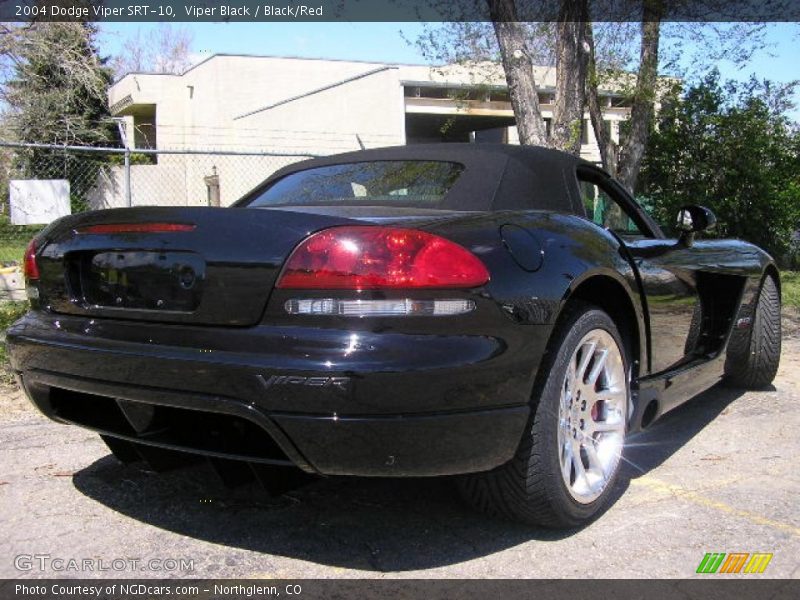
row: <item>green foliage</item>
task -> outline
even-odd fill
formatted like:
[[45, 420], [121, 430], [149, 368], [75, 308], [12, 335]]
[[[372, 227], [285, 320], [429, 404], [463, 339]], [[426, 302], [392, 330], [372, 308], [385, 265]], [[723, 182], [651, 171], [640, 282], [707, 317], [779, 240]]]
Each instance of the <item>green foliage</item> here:
[[[27, 28], [15, 30], [13, 46], [7, 51], [13, 58], [11, 75], [3, 84], [2, 95], [8, 106], [6, 124], [19, 141], [47, 144], [98, 146], [108, 145], [116, 139], [116, 127], [107, 108], [107, 92], [112, 80], [111, 71], [98, 55], [95, 43], [97, 28], [91, 23], [54, 23], [36, 22]], [[80, 157], [64, 154], [55, 161], [52, 150], [29, 148], [17, 154], [15, 168], [23, 177], [69, 179], [75, 209], [81, 209], [87, 193], [95, 184], [97, 170], [105, 165], [100, 160], [93, 174], [87, 175]]]
[[800, 310], [800, 272], [794, 271], [783, 271], [781, 275], [782, 301], [785, 306], [790, 306], [796, 309]]
[[112, 79], [111, 71], [97, 53], [95, 42], [97, 31], [95, 25], [88, 23], [50, 23], [38, 22], [19, 37], [13, 49], [14, 67], [10, 79], [5, 82], [5, 98], [10, 105], [9, 125], [15, 129], [18, 137], [25, 142], [76, 145], [103, 145], [114, 139], [115, 126], [111, 120], [107, 105], [107, 91]]
[[11, 225], [8, 215], [0, 214], [0, 266], [4, 266], [11, 263], [21, 264], [26, 247], [30, 240], [44, 227], [40, 225], [23, 226], [25, 225]]
[[0, 309], [0, 348], [0, 384], [8, 385], [13, 383], [13, 377], [8, 360], [5, 343], [5, 332], [12, 323], [24, 315], [30, 307], [28, 301], [16, 301], [14, 302], [0, 302]]
[[6, 266], [16, 264], [22, 264], [25, 250], [29, 240], [25, 240], [21, 237], [15, 238], [0, 238], [0, 266]]
[[794, 86], [777, 86], [767, 81], [760, 82], [753, 78], [749, 82], [720, 84], [718, 73], [713, 71], [702, 83], [688, 89], [682, 99], [674, 96], [663, 105], [656, 130], [651, 134], [648, 149], [640, 178], [640, 193], [647, 197], [657, 220], [671, 228], [679, 207], [688, 204], [705, 205], [714, 211], [718, 219], [717, 229], [712, 235], [745, 239], [768, 249], [779, 261], [786, 258], [792, 235], [800, 226], [800, 134], [784, 115], [790, 105], [788, 97]]
[[[139, 152], [131, 152], [130, 157], [130, 165], [149, 165], [156, 164], [156, 156], [152, 154], [146, 154]], [[124, 165], [124, 154], [120, 153], [113, 154], [109, 154], [106, 159], [109, 165], [118, 166]]]
[[4, 335], [9, 326], [15, 321], [24, 315], [30, 308], [28, 301], [9, 301], [9, 302], [0, 302], [0, 331]]

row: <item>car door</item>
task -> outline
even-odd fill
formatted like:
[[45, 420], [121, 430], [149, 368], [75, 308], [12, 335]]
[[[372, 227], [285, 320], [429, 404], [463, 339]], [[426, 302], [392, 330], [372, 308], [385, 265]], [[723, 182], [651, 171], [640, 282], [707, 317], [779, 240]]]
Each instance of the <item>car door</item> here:
[[649, 218], [624, 189], [603, 171], [589, 167], [581, 167], [578, 171], [578, 182], [587, 218], [609, 231], [618, 238], [627, 250], [639, 277], [649, 318], [650, 373], [654, 374], [672, 369], [694, 358], [697, 345], [702, 314], [698, 286], [699, 250], [676, 239], [666, 238], [656, 224]]

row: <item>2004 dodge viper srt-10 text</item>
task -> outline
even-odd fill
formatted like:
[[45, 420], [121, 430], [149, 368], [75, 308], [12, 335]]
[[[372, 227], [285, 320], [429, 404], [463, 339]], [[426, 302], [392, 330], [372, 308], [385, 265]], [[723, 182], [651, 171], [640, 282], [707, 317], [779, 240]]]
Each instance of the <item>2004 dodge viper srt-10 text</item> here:
[[694, 239], [716, 222], [712, 212], [698, 205], [679, 210], [676, 237], [670, 240], [619, 184], [592, 164], [553, 150], [505, 145], [443, 144], [369, 150], [303, 161], [281, 169], [231, 207], [141, 207], [90, 212], [58, 219], [31, 241], [24, 261], [31, 311], [9, 329], [7, 339], [13, 368], [29, 398], [47, 417], [97, 430], [118, 459], [169, 466], [176, 456], [204, 456], [230, 481], [248, 472], [267, 482], [279, 473], [404, 477], [457, 475], [458, 486], [469, 503], [489, 513], [552, 527], [573, 527], [589, 520], [608, 503], [620, 468], [626, 437], [720, 380], [746, 388], [766, 387], [775, 376], [780, 356], [780, 281], [774, 261], [760, 249], [743, 241]]

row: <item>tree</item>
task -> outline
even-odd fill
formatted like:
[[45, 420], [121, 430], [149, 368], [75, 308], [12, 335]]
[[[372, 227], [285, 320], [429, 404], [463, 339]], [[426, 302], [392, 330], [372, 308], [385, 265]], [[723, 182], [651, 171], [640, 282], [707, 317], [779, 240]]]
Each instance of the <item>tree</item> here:
[[[495, 65], [502, 64], [521, 143], [554, 147], [576, 154], [580, 152], [580, 138], [585, 97], [583, 89], [588, 55], [586, 36], [588, 0], [560, 0], [558, 18], [552, 22], [525, 22], [518, 20], [518, 0], [481, 0], [486, 2], [491, 20], [487, 23], [466, 22], [465, 17], [475, 13], [459, 13], [455, 5], [435, 3], [442, 14], [449, 14], [454, 21], [428, 28], [416, 41], [417, 48], [432, 61], [448, 64], [456, 63], [470, 67], [478, 86], [496, 73]], [[533, 69], [534, 65], [556, 65], [557, 88], [551, 133], [547, 133], [538, 99], [538, 88]]]
[[553, 113], [552, 142], [555, 147], [579, 156], [581, 149], [581, 135], [585, 104], [585, 88], [589, 55], [588, 34], [591, 26], [588, 22], [588, 0], [566, 0], [561, 4], [556, 30], [556, 78], [555, 103]]
[[[666, 0], [639, 0], [639, 23], [613, 24], [621, 28], [638, 25], [638, 62], [626, 54], [626, 47], [614, 39], [610, 48], [602, 48], [606, 52], [611, 49], [610, 60], [602, 54], [597, 58], [593, 39], [590, 34], [590, 57], [587, 84], [587, 102], [594, 134], [598, 144], [604, 168], [618, 179], [631, 192], [635, 191], [638, 174], [644, 155], [658, 99], [671, 91], [676, 81], [658, 76], [663, 73], [677, 77], [691, 77], [699, 72], [706, 72], [711, 65], [724, 58], [742, 66], [757, 52], [764, 47], [765, 24], [756, 22], [748, 23], [708, 23], [702, 11], [715, 8], [715, 0], [700, 3], [693, 9], [690, 4], [684, 4], [680, 10], [690, 21], [667, 23], [661, 22], [671, 4]], [[598, 90], [601, 85], [610, 83], [621, 88], [630, 100], [631, 114], [619, 144], [613, 141], [603, 122]], [[634, 84], [628, 87], [625, 80], [634, 80]]]
[[632, 95], [631, 112], [626, 134], [619, 148], [616, 147], [604, 125], [599, 104], [599, 81], [594, 48], [590, 48], [590, 76], [587, 88], [591, 120], [603, 164], [629, 191], [633, 192], [647, 142], [657, 96], [660, 33], [663, 8], [659, 0], [643, 0], [643, 11], [641, 25], [639, 66], [636, 78], [636, 84]]
[[491, 17], [500, 51], [511, 103], [513, 108], [521, 144], [538, 145], [549, 145], [539, 103], [537, 89], [533, 71], [533, 62], [527, 47], [525, 33], [517, 17], [514, 0], [488, 0]]
[[20, 141], [56, 144], [85, 145], [101, 145], [114, 139], [115, 124], [111, 121], [107, 103], [107, 93], [111, 80], [111, 73], [97, 51], [95, 40], [97, 33], [95, 26], [89, 23], [51, 23], [39, 22], [16, 32], [14, 41], [6, 50], [6, 57], [12, 64], [8, 78], [2, 86], [2, 96], [8, 107], [5, 121]]
[[119, 55], [114, 58], [113, 65], [116, 77], [119, 78], [130, 72], [149, 72], [181, 74], [192, 65], [192, 54], [191, 50], [193, 39], [191, 31], [183, 27], [175, 28], [165, 23], [160, 23], [157, 28], [151, 30], [144, 36], [139, 28], [135, 34], [124, 42]]
[[[427, 58], [439, 61], [487, 65], [490, 61], [503, 62], [521, 143], [550, 146], [576, 153], [580, 151], [579, 134], [585, 105], [588, 110], [604, 167], [619, 178], [630, 191], [634, 190], [658, 99], [672, 88], [674, 80], [660, 77], [662, 72], [674, 77], [687, 75], [686, 61], [698, 69], [724, 57], [742, 65], [764, 45], [764, 23], [705, 23], [701, 13], [694, 15], [691, 3], [682, 5], [683, 14], [698, 21], [686, 23], [661, 23], [665, 12], [672, 5], [666, 0], [639, 0], [611, 9], [633, 11], [617, 14], [618, 22], [602, 22], [610, 15], [595, 15], [601, 22], [592, 22], [585, 0], [576, 2], [562, 1], [556, 23], [515, 23], [519, 7], [529, 7], [521, 0], [486, 0], [490, 8], [491, 23], [488, 28], [475, 23], [449, 23], [427, 30], [416, 42]], [[557, 66], [557, 79], [552, 134], [542, 139], [541, 114], [536, 97], [537, 85], [530, 69], [532, 65]], [[610, 88], [626, 98], [632, 110], [619, 144], [614, 142], [604, 122], [599, 91]], [[697, 11], [709, 8], [709, 2], [698, 4]], [[685, 60], [693, 52], [692, 61]]]
[[[97, 51], [95, 43], [97, 29], [90, 23], [64, 22], [37, 22], [32, 24], [4, 30], [3, 62], [7, 69], [7, 78], [0, 88], [0, 92], [7, 108], [3, 123], [17, 141], [61, 145], [104, 146], [116, 140], [116, 126], [110, 116], [107, 104], [107, 93], [112, 74]], [[35, 174], [37, 178], [68, 178], [74, 200], [82, 203], [86, 192], [94, 186], [97, 166], [87, 170], [86, 163], [75, 156], [60, 153], [56, 156], [52, 150], [33, 148], [17, 154], [17, 169], [29, 176]], [[92, 165], [99, 165], [98, 161], [91, 161]]]
[[658, 119], [658, 128], [652, 131], [641, 175], [641, 188], [657, 219], [671, 224], [679, 207], [688, 204], [703, 204], [712, 209], [719, 218], [715, 236], [742, 238], [764, 247], [780, 260], [786, 255], [793, 233], [800, 227], [800, 133], [785, 116], [795, 84], [779, 85], [753, 78], [747, 83], [721, 82], [715, 70], [699, 84], [689, 88], [682, 97], [674, 97], [663, 107]]
[[551, 135], [547, 136], [538, 99], [537, 87], [533, 72], [533, 63], [524, 33], [525, 29], [518, 21], [515, 0], [487, 0], [505, 73], [521, 143], [528, 144], [547, 145], [576, 154], [580, 154], [580, 142], [585, 100], [584, 92], [588, 57], [587, 34], [588, 0], [565, 0], [561, 2], [555, 29], [556, 90]]

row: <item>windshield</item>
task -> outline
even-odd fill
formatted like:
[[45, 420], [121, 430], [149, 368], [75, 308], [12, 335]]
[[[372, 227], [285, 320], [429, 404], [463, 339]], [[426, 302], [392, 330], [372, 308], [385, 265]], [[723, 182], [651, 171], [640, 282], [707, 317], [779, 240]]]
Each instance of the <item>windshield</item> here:
[[262, 207], [290, 205], [338, 205], [407, 206], [437, 206], [465, 168], [457, 163], [433, 161], [377, 161], [325, 166], [292, 173], [280, 179], [255, 196], [246, 205], [250, 207]]

